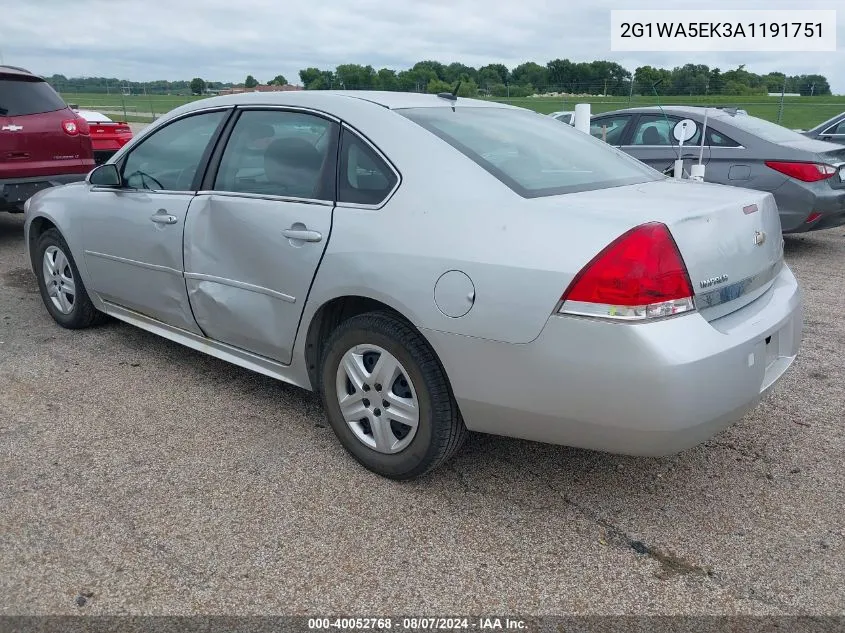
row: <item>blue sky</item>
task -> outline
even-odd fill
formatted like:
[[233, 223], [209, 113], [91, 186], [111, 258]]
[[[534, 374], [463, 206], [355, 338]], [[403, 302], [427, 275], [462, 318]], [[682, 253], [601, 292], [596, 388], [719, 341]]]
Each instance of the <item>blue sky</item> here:
[[[781, 71], [789, 74], [820, 73], [827, 76], [835, 92], [845, 93], [845, 5], [838, 13], [838, 50], [834, 53], [611, 53], [608, 15], [612, 8], [666, 8], [666, 1], [592, 0], [587, 4], [572, 0], [218, 0], [73, 0], [13, 0], [14, 12], [6, 8], [0, 27], [0, 52], [5, 63], [24, 66], [40, 74], [115, 76], [131, 80], [186, 79], [197, 76], [220, 81], [242, 81], [248, 73], [265, 82], [281, 72], [290, 81], [298, 80], [298, 69], [310, 66], [333, 68], [340, 63], [359, 63], [403, 69], [420, 60], [457, 61], [476, 66], [497, 61], [511, 67], [524, 61], [544, 62], [558, 57], [581, 61], [610, 58], [631, 70], [642, 64], [673, 66], [689, 62], [709, 64], [727, 70], [743, 63], [753, 72]], [[798, 2], [746, 0], [709, 0], [707, 8], [780, 9], [837, 8], [837, 2], [808, 0]], [[688, 0], [675, 0], [672, 9], [695, 8], [704, 5]]]

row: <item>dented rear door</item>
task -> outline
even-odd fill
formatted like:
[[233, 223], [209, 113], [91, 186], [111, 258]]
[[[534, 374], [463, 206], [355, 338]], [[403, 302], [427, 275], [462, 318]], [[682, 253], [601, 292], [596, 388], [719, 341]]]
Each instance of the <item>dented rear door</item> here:
[[185, 280], [192, 310], [197, 323], [208, 338], [284, 363], [290, 362], [295, 335], [308, 291], [328, 240], [331, 224], [332, 204], [295, 202], [218, 194], [200, 194], [191, 203], [185, 233]]

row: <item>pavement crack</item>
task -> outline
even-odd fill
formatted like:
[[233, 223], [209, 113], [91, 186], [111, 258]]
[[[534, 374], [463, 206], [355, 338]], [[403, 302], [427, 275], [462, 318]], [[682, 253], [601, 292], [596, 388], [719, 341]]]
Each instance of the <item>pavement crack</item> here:
[[647, 556], [659, 563], [660, 567], [657, 577], [663, 579], [679, 575], [693, 575], [705, 578], [739, 598], [756, 602], [791, 613], [795, 607], [756, 592], [753, 588], [747, 588], [732, 586], [719, 577], [712, 567], [694, 563], [633, 538], [627, 531], [604, 518], [586, 505], [579, 503], [569, 494], [560, 490], [538, 473], [522, 464], [505, 459], [512, 466], [522, 466], [533, 477], [544, 484], [554, 493], [562, 498], [565, 503], [605, 530], [608, 541], [618, 546], [628, 547], [638, 554]]

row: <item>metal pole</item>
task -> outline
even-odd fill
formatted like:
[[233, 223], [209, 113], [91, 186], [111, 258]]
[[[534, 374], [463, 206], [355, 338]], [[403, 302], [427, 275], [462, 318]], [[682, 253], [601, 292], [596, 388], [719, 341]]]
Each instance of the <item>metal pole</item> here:
[[147, 92], [146, 87], [146, 83], [144, 83], [144, 89], [145, 93], [148, 97], [148, 98], [150, 105], [150, 111], [152, 115], [152, 118], [155, 119], [155, 115], [153, 103], [151, 94]]
[[777, 120], [778, 125], [781, 123], [784, 105], [785, 89], [785, 80], [782, 85], [782, 91], [781, 95], [778, 115]]
[[629, 98], [628, 105], [630, 106], [632, 102], [632, 97], [634, 84], [634, 80], [633, 75], [630, 82]]

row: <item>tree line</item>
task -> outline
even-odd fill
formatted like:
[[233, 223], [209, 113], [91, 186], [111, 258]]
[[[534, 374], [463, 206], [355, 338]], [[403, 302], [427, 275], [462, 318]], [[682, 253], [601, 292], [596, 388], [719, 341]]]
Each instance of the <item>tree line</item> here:
[[799, 93], [803, 95], [831, 95], [830, 85], [824, 76], [816, 74], [788, 76], [777, 71], [761, 75], [746, 70], [744, 65], [725, 71], [699, 64], [688, 64], [669, 69], [640, 66], [632, 73], [617, 63], [608, 61], [574, 62], [567, 59], [555, 59], [543, 65], [533, 62], [526, 62], [511, 69], [502, 64], [491, 64], [476, 68], [456, 62], [445, 64], [435, 61], [420, 61], [408, 70], [397, 71], [387, 68], [376, 70], [371, 65], [343, 64], [330, 71], [313, 67], [299, 70], [300, 81], [306, 89], [371, 89], [428, 92], [435, 93], [450, 90], [461, 80], [459, 93], [468, 96], [481, 92], [489, 95], [515, 97], [556, 92], [579, 94], [625, 95], [634, 94], [652, 95], [656, 90], [662, 95], [764, 95], [771, 92]]
[[[388, 68], [375, 69], [372, 65], [342, 64], [332, 70], [310, 67], [299, 71], [300, 84], [306, 89], [361, 89], [434, 93], [453, 90], [460, 80], [459, 96], [473, 96], [484, 94], [499, 97], [517, 97], [554, 92], [611, 96], [650, 95], [750, 95], [784, 92], [813, 96], [831, 94], [830, 84], [822, 74], [789, 75], [779, 72], [758, 74], [747, 71], [744, 65], [724, 71], [701, 64], [687, 64], [669, 69], [642, 65], [631, 72], [617, 63], [608, 61], [574, 62], [567, 59], [555, 59], [543, 65], [533, 62], [525, 62], [511, 69], [503, 64], [490, 64], [477, 68], [457, 62], [447, 64], [430, 60], [418, 62], [408, 69], [399, 71]], [[251, 74], [240, 84], [211, 81], [196, 77], [191, 80], [135, 82], [115, 78], [93, 77], [69, 78], [59, 74], [45, 78], [60, 92], [111, 92], [196, 94], [238, 86], [253, 88], [261, 83]], [[281, 73], [266, 83], [284, 85], [289, 82]]]

